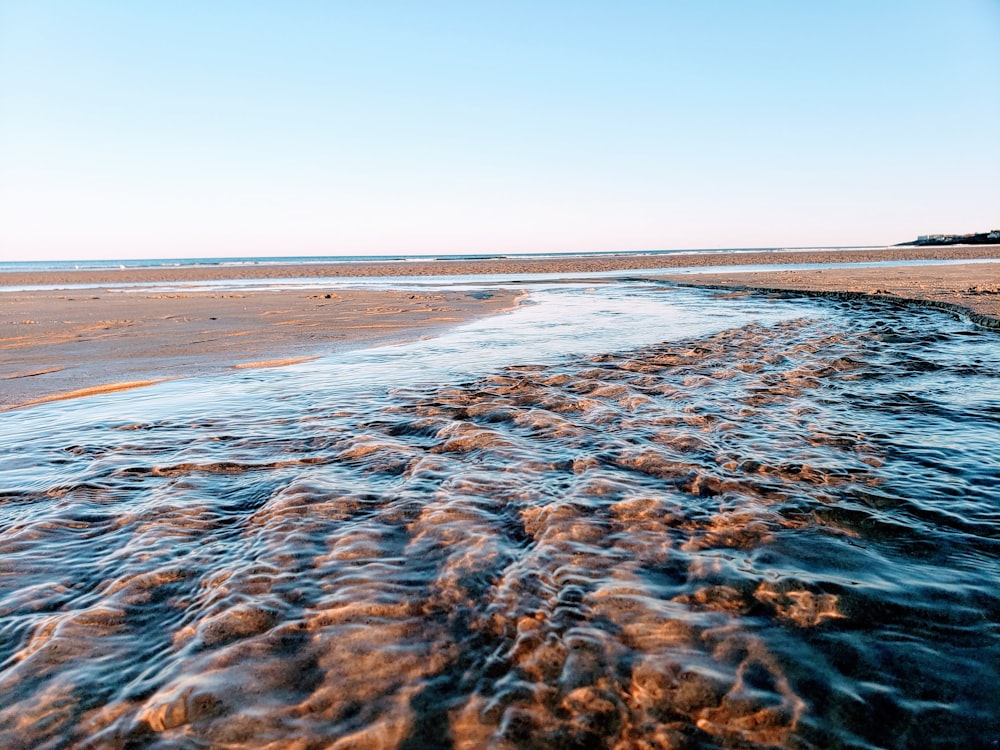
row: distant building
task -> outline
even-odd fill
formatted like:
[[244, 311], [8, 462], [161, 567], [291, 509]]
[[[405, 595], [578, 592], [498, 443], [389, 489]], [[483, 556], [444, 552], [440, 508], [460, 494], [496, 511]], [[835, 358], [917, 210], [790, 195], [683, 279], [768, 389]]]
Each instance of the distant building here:
[[1000, 243], [1000, 229], [994, 229], [989, 232], [984, 232], [960, 234], [935, 234], [919, 235], [915, 241], [902, 244], [927, 246], [948, 245], [955, 245], [959, 244], [968, 245]]

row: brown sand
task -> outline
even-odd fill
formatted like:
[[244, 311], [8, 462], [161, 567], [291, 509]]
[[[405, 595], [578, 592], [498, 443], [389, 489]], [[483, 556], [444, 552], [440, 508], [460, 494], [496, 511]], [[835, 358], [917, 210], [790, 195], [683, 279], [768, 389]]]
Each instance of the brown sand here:
[[573, 273], [730, 265], [895, 261], [913, 259], [922, 260], [1000, 258], [1000, 245], [919, 248], [913, 247], [898, 247], [855, 250], [730, 252], [664, 255], [608, 255], [525, 258], [516, 257], [474, 260], [268, 265], [107, 270], [99, 271], [69, 271], [54, 273], [0, 272], [0, 287], [42, 284], [81, 284], [134, 283], [234, 279], [369, 277], [376, 276], [390, 277], [469, 274]]
[[259, 291], [251, 293], [196, 292], [190, 293], [125, 293], [96, 288], [71, 291], [0, 292], [0, 409], [39, 402], [132, 388], [159, 380], [237, 368], [283, 366], [346, 347], [412, 339], [480, 315], [498, 312], [516, 305], [517, 293], [508, 291], [481, 292], [475, 297], [464, 292], [416, 293], [393, 291]]
[[955, 265], [882, 267], [876, 268], [836, 268], [806, 271], [780, 271], [688, 274], [659, 277], [680, 283], [734, 289], [814, 292], [823, 294], [872, 295], [891, 299], [912, 300], [943, 307], [960, 308], [970, 311], [974, 319], [992, 327], [1000, 327], [1000, 263], [972, 263]]
[[[578, 273], [595, 271], [753, 264], [866, 262], [890, 260], [1000, 258], [1000, 246], [924, 248], [905, 247], [864, 250], [729, 253], [663, 256], [599, 256], [423, 262], [137, 269], [47, 273], [0, 273], [0, 409], [41, 401], [131, 387], [144, 382], [243, 367], [282, 366], [343, 347], [413, 338], [481, 314], [490, 314], [515, 305], [516, 293], [501, 290], [484, 301], [461, 292], [411, 294], [407, 292], [344, 290], [328, 294], [315, 291], [191, 292], [111, 292], [101, 284], [235, 279], [472, 274]], [[989, 319], [1000, 320], [1000, 264], [944, 266], [684, 275], [667, 278], [683, 283], [736, 287], [882, 294], [962, 306]], [[3, 291], [4, 286], [94, 284], [93, 289], [23, 292]]]

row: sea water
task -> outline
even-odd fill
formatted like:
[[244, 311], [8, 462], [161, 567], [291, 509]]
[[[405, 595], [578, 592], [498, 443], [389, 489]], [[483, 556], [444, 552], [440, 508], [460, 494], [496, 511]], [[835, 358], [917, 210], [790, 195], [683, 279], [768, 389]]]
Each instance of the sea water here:
[[[347, 255], [323, 256], [241, 256], [217, 257], [149, 258], [80, 260], [65, 261], [57, 260], [33, 261], [0, 261], [0, 272], [65, 272], [77, 270], [94, 271], [120, 269], [153, 269], [190, 267], [213, 268], [231, 268], [243, 266], [312, 265], [346, 263], [362, 263], [432, 261], [490, 260], [504, 258], [553, 258], [611, 256], [643, 256], [738, 253], [755, 252], [781, 252], [784, 248], [734, 248], [724, 249], [658, 250], [613, 252], [558, 253], [468, 254]], [[876, 247], [859, 246], [854, 247], [804, 248], [788, 248], [788, 250], [827, 250], [876, 249]]]
[[134, 391], [37, 406], [0, 414], [0, 745], [15, 747], [739, 747], [995, 747], [1000, 737], [1000, 339], [950, 314], [878, 302], [733, 295], [639, 283], [535, 285], [521, 308], [420, 342], [338, 354], [290, 368], [170, 382]]

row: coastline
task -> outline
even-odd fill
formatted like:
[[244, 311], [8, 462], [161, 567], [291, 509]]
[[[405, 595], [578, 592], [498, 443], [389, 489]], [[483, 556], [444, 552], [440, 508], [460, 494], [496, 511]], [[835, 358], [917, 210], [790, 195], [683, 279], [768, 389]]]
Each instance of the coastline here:
[[664, 275], [655, 278], [680, 284], [748, 292], [791, 292], [824, 296], [872, 296], [884, 299], [928, 305], [967, 314], [976, 322], [991, 328], [1000, 328], [1000, 264], [983, 263], [940, 266], [899, 266], [888, 268], [833, 268], [804, 271], [757, 271], [737, 273], [707, 273]]
[[516, 257], [459, 260], [417, 261], [353, 262], [315, 264], [157, 267], [96, 270], [28, 272], [0, 272], [0, 292], [6, 287], [125, 284], [202, 281], [300, 278], [304, 279], [382, 277], [557, 273], [583, 273], [622, 270], [639, 270], [720, 266], [899, 261], [1000, 259], [1000, 245], [983, 246], [903, 247], [856, 249], [776, 251], [700, 252], [654, 255], [633, 254], [584, 256]]
[[[515, 307], [522, 294], [512, 290], [420, 292], [362, 290], [206, 291], [109, 290], [101, 284], [266, 278], [318, 278], [473, 274], [566, 273], [672, 267], [733, 266], [733, 272], [661, 274], [648, 277], [680, 284], [733, 290], [789, 292], [829, 295], [869, 295], [964, 310], [981, 323], [1000, 328], [1000, 264], [990, 263], [870, 268], [835, 267], [806, 271], [736, 271], [739, 265], [983, 259], [1000, 258], [1000, 246], [864, 249], [860, 250], [649, 256], [616, 256], [318, 265], [196, 267], [0, 274], [0, 321], [5, 326], [0, 342], [0, 410], [140, 386], [163, 380], [256, 367], [281, 367], [342, 349], [410, 340], [479, 317]], [[89, 284], [88, 288], [13, 291], [2, 286], [57, 286]]]
[[43, 402], [139, 387], [163, 380], [248, 368], [284, 366], [347, 348], [392, 343], [415, 339], [478, 317], [514, 308], [522, 295], [512, 290], [485, 290], [474, 294], [454, 291], [414, 292], [361, 290], [257, 291], [253, 292], [113, 293], [98, 287], [83, 290], [0, 292], [0, 320], [4, 332], [0, 339], [0, 411]]

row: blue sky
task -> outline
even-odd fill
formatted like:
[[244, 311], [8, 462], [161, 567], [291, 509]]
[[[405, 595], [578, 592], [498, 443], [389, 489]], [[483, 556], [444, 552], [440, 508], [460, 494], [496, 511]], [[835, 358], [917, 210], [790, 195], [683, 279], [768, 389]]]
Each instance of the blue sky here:
[[924, 233], [987, 230], [1000, 225], [1000, 0], [846, 0], [834, 3], [768, 1], [644, 2], [170, 2], [0, 0], [0, 260], [256, 255], [540, 252], [896, 243]]

